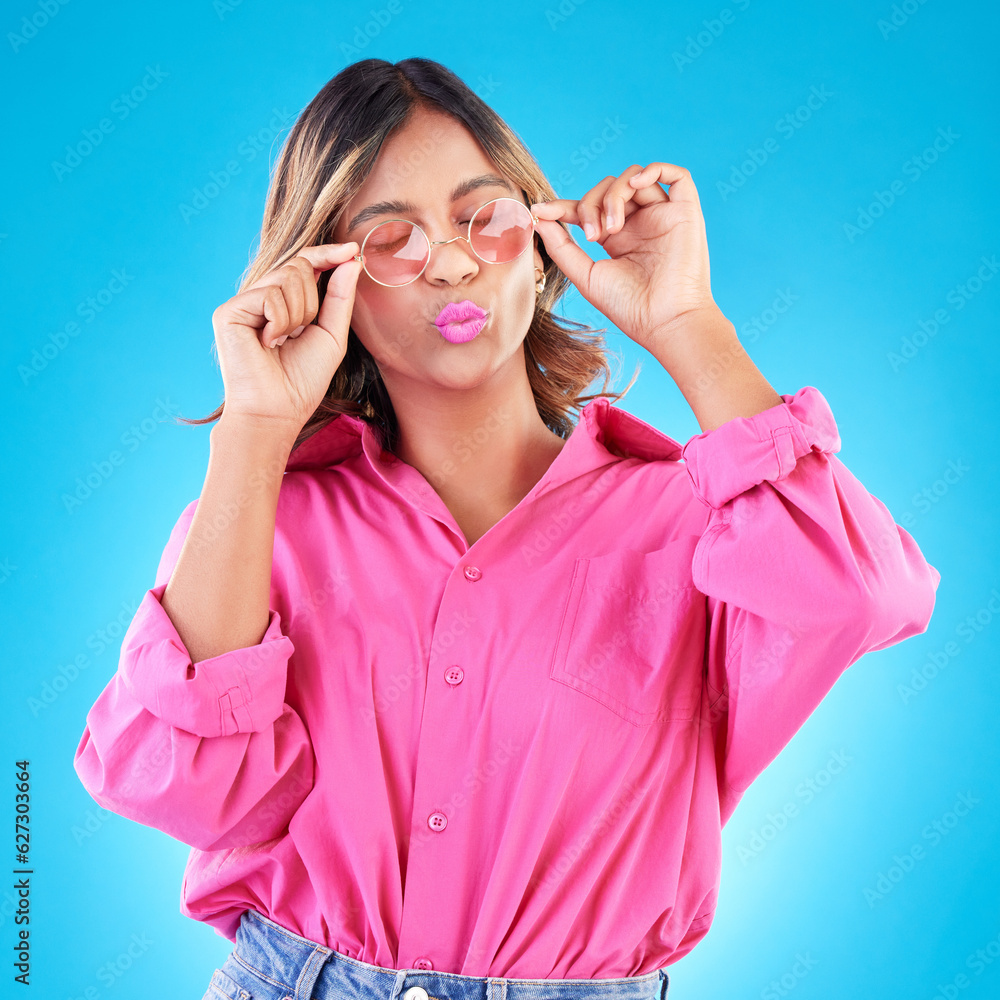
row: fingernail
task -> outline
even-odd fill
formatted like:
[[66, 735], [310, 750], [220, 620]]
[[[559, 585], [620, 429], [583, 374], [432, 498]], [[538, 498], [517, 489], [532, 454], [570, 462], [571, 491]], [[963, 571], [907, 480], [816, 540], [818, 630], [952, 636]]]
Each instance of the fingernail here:
[[612, 227], [616, 224], [616, 219], [613, 214], [609, 213], [606, 217], [606, 228], [610, 231]]
[[584, 230], [586, 235], [589, 240], [594, 240], [596, 235], [596, 230], [592, 223], [585, 223]]
[[289, 334], [286, 334], [276, 340], [274, 344], [275, 347], [282, 345], [288, 338]]
[[305, 328], [305, 326], [301, 325], [291, 332], [290, 336], [294, 338], [298, 336]]

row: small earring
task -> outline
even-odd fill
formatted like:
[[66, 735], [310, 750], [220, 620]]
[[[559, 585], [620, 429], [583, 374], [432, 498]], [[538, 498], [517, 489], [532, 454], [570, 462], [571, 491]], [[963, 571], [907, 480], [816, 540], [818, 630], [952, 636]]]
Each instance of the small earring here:
[[546, 283], [547, 277], [543, 270], [536, 267], [535, 272], [541, 274], [541, 279], [536, 282], [536, 294], [541, 294], [544, 290]]

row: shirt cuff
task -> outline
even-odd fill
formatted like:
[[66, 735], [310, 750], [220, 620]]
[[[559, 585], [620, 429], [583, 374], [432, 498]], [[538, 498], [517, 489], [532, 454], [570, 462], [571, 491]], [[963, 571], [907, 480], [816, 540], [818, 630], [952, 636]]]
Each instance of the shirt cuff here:
[[714, 429], [694, 436], [683, 446], [681, 453], [696, 496], [708, 507], [717, 509], [747, 490], [765, 481], [777, 481], [789, 475], [799, 458], [813, 451], [831, 453], [839, 451], [841, 442], [833, 414], [824, 396], [814, 386], [805, 386], [793, 395], [781, 394], [782, 402], [750, 417], [736, 417]]
[[149, 712], [171, 725], [202, 737], [226, 736], [239, 732], [263, 731], [279, 718], [283, 710], [288, 660], [294, 650], [293, 642], [281, 633], [279, 613], [270, 609], [268, 625], [260, 643], [194, 662], [161, 603], [167, 582], [147, 590], [123, 640], [119, 671], [127, 689]]

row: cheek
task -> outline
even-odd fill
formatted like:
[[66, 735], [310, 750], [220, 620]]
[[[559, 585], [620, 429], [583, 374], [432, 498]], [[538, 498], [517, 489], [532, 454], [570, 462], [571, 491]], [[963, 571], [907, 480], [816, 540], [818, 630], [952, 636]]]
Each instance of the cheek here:
[[527, 281], [522, 279], [509, 282], [507, 293], [504, 298], [504, 313], [508, 318], [505, 324], [511, 334], [521, 338], [526, 334], [534, 312], [536, 295], [533, 281]]
[[422, 313], [414, 303], [410, 302], [403, 292], [377, 287], [370, 289], [356, 291], [352, 325], [360, 340], [381, 366], [397, 367], [418, 341], [421, 334]]

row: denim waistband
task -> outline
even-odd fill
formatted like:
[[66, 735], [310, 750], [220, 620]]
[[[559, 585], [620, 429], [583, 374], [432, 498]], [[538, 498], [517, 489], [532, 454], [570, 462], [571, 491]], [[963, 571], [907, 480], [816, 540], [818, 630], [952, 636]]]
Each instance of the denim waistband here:
[[666, 1000], [670, 977], [663, 968], [641, 976], [606, 979], [531, 979], [472, 976], [419, 969], [386, 969], [348, 957], [328, 947], [290, 931], [251, 908], [242, 914], [233, 952], [226, 964], [230, 971], [248, 969], [255, 977], [256, 992], [240, 989], [232, 1000], [245, 1000], [244, 994], [257, 998], [262, 987], [270, 1000], [606, 1000]]

